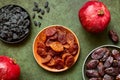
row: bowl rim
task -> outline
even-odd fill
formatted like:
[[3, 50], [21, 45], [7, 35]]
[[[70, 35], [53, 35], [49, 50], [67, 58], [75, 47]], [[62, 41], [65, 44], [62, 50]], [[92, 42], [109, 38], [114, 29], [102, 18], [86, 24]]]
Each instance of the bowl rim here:
[[27, 10], [19, 5], [13, 4], [7, 4], [9, 5], [2, 6], [0, 9], [2, 9], [2, 8], [10, 6], [17, 7], [21, 8], [24, 12], [26, 12], [28, 16], [28, 20], [30, 21], [29, 26], [27, 26], [29, 30], [29, 32], [23, 37], [18, 40], [10, 42], [11, 41], [7, 41], [1, 38], [0, 39], [2, 41], [6, 43], [13, 44], [19, 43], [26, 39], [29, 35], [31, 31], [31, 20], [30, 15]]
[[[81, 49], [80, 44], [78, 38], [74, 32], [65, 26], [61, 25], [50, 25], [48, 26], [47, 26], [38, 32], [35, 38], [34, 37], [33, 46], [33, 55], [38, 65], [44, 69], [51, 72], [62, 72], [67, 70], [73, 66], [77, 61], [79, 57], [80, 53], [80, 47]], [[40, 63], [37, 59], [35, 55], [35, 53], [34, 49], [35, 45], [34, 45], [37, 38], [40, 33], [44, 30], [51, 27], [55, 27], [58, 26], [62, 27], [66, 29], [72, 33], [76, 39], [78, 46], [78, 53], [76, 55], [76, 59], [73, 65], [70, 67], [69, 68], [67, 67], [64, 68], [59, 70], [55, 69], [47, 68], [43, 66], [45, 65], [40, 64]]]
[[119, 46], [106, 44], [107, 45], [102, 45], [95, 48], [90, 51], [86, 57], [83, 63], [82, 68], [82, 79], [85, 80], [86, 80], [85, 77], [85, 71], [84, 73], [85, 68], [85, 64], [87, 60], [89, 57], [93, 52], [94, 51], [100, 48], [105, 47], [112, 47], [120, 49], [120, 47]]

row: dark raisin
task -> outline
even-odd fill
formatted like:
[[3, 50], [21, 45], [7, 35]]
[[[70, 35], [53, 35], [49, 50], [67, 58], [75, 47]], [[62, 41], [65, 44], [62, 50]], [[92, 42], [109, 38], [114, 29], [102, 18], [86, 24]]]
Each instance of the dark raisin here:
[[111, 40], [115, 43], [118, 43], [119, 42], [119, 38], [117, 33], [115, 31], [111, 30], [109, 32], [109, 36]]
[[46, 0], [44, 7], [45, 8], [47, 8], [49, 4], [48, 0], [47, 2]]
[[34, 2], [34, 5], [37, 9], [38, 7], [38, 3], [36, 2]]
[[38, 16], [39, 19], [43, 19], [43, 17], [39, 15]]
[[37, 21], [34, 21], [34, 25], [37, 26], [38, 26], [38, 25]]
[[34, 11], [38, 11], [38, 8], [34, 7], [33, 10]]
[[41, 8], [40, 7], [37, 11], [37, 13], [41, 12]]
[[44, 15], [45, 13], [45, 11], [43, 10], [41, 10], [41, 15]]

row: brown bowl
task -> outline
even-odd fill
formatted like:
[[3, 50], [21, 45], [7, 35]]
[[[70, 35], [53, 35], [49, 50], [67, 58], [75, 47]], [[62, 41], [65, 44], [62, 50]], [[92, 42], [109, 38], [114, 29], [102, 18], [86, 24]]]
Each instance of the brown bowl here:
[[[61, 72], [64, 71], [70, 68], [71, 67], [75, 64], [78, 58], [79, 55], [80, 54], [80, 45], [79, 44], [78, 38], [76, 36], [72, 31], [64, 26], [61, 25], [52, 25], [45, 28], [38, 33], [37, 36], [35, 37], [35, 39], [34, 39], [34, 43], [33, 43], [33, 55], [34, 55], [34, 57], [37, 62], [41, 67], [44, 68], [45, 70], [51, 71], [51, 72]], [[77, 51], [76, 54], [73, 57], [74, 58], [74, 63], [71, 66], [68, 67], [68, 66], [65, 65], [65, 62], [64, 63], [65, 66], [64, 66], [64, 68], [61, 68], [59, 69], [55, 67], [55, 65], [51, 67], [51, 66], [46, 65], [46, 63], [44, 64], [44, 63], [42, 63], [42, 59], [46, 59], [42, 57], [38, 53], [37, 50], [38, 49], [38, 44], [41, 39], [43, 40], [43, 39], [47, 39], [42, 36], [42, 39], [40, 35], [48, 29], [49, 30], [49, 28], [61, 28], [67, 32], [69, 32], [66, 34], [71, 33], [74, 36], [74, 41], [76, 41], [77, 47], [75, 50], [77, 49]], [[58, 50], [60, 50], [60, 48], [57, 48], [58, 49], [57, 51], [59, 52], [57, 52], [53, 50], [53, 48], [50, 47], [50, 50], [54, 51], [55, 53], [60, 53], [60, 55], [58, 57], [60, 57], [60, 55], [62, 55], [66, 53], [64, 52], [65, 51], [65, 47], [64, 50], [60, 52]], [[52, 59], [54, 59], [56, 57], [56, 55], [54, 57], [52, 56]], [[42, 35], [49, 33], [47, 32], [47, 33], [45, 33]], [[49, 60], [47, 64], [49, 63]], [[48, 52], [44, 53], [45, 54]], [[47, 36], [47, 38], [49, 37]], [[54, 60], [54, 62], [56, 61]], [[54, 54], [54, 53], [51, 53]], [[46, 44], [45, 45], [46, 46]], [[56, 48], [55, 49], [56, 50]], [[59, 29], [58, 30], [59, 30]], [[58, 36], [58, 35], [57, 35]], [[53, 41], [54, 42], [54, 41]], [[45, 43], [45, 42], [44, 43]], [[73, 50], [74, 50], [74, 49]], [[62, 59], [61, 59], [62, 60]], [[65, 60], [64, 60], [65, 61]], [[59, 61], [58, 62], [59, 62]]]

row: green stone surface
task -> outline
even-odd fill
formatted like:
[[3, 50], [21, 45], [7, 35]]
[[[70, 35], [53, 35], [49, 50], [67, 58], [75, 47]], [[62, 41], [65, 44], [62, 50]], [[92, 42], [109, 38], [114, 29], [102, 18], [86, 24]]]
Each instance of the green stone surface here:
[[[108, 31], [111, 29], [115, 30], [118, 34], [120, 34], [120, 11], [120, 0], [100, 0], [104, 2], [110, 11], [111, 13], [111, 21], [107, 29], [103, 32], [101, 34], [95, 35], [87, 33], [82, 27], [79, 21], [78, 17], [78, 13], [79, 9], [87, 0], [48, 0], [49, 2], [50, 9], [50, 13], [45, 13], [44, 17], [43, 15], [43, 20], [41, 20], [37, 18], [34, 20], [39, 21], [42, 23], [41, 27], [36, 27], [33, 25], [33, 21], [32, 16], [34, 12], [32, 10], [34, 6], [34, 1], [38, 2], [40, 7], [44, 9], [44, 7], [43, 6], [46, 1], [47, 0], [0, 0], [0, 7], [2, 7], [9, 4], [14, 4], [19, 5], [26, 9], [28, 12], [30, 14], [32, 23], [31, 28], [31, 32], [27, 39], [22, 42], [18, 44], [7, 44], [1, 41], [0, 42], [0, 55], [5, 55], [14, 58], [20, 66], [21, 67], [21, 71], [20, 80], [82, 80], [82, 65], [85, 58], [90, 51], [95, 48], [99, 46], [107, 44], [111, 44], [120, 46], [120, 43], [116, 44], [115, 44], [109, 39], [108, 35]], [[73, 67], [68, 70], [64, 72], [59, 73], [55, 73], [49, 72], [40, 67], [36, 62], [33, 56], [33, 54], [32, 47], [34, 39], [38, 32], [45, 27], [51, 25], [55, 25], [53, 24], [57, 24], [66, 26], [74, 32], [77, 36], [79, 40], [81, 48], [80, 55], [77, 62]], [[117, 36], [119, 36], [120, 38], [120, 35]]]

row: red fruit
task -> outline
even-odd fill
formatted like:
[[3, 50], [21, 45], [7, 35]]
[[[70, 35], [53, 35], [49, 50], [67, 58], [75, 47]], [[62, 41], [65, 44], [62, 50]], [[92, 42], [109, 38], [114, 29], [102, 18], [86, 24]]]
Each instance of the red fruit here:
[[105, 29], [108, 25], [110, 21], [111, 18], [110, 13], [107, 7], [101, 2], [97, 0], [95, 1], [96, 0], [92, 0], [87, 2], [86, 2], [79, 11], [78, 15], [79, 17], [79, 19], [82, 25], [85, 30], [91, 33], [99, 33], [105, 30]]
[[6, 56], [0, 56], [0, 80], [19, 80], [20, 73], [20, 69], [19, 65], [15, 63], [12, 59]]

